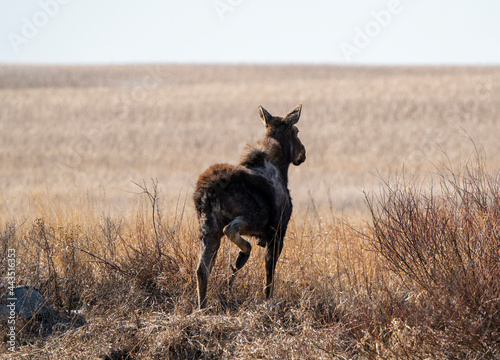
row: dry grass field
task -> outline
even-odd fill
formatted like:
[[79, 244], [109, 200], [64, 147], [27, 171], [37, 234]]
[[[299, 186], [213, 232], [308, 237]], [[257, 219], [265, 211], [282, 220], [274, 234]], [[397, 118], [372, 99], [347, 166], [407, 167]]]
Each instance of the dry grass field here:
[[[0, 349], [0, 358], [28, 359], [500, 359], [500, 243], [500, 193], [497, 173], [500, 168], [500, 68], [382, 68], [311, 66], [200, 66], [52, 67], [0, 66], [0, 255], [2, 260], [0, 292], [6, 291], [8, 249], [16, 249], [16, 284], [38, 287], [51, 304], [53, 317], [16, 320], [16, 353], [9, 352], [6, 335]], [[289, 170], [294, 212], [278, 267], [275, 297], [268, 301], [263, 298], [263, 253], [256, 248], [230, 293], [227, 284], [238, 249], [224, 241], [211, 277], [208, 311], [197, 311], [194, 271], [198, 257], [197, 228], [191, 196], [198, 175], [214, 162], [236, 163], [245, 144], [258, 139], [265, 132], [256, 109], [261, 104], [273, 114], [283, 115], [299, 103], [304, 104], [298, 128], [307, 152], [307, 162]], [[1, 336], [9, 331], [6, 320], [0, 319]]]

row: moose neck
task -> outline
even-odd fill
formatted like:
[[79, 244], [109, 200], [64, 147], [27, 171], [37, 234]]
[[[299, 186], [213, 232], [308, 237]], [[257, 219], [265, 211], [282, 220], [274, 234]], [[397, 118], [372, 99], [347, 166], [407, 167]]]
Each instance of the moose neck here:
[[289, 151], [289, 147], [285, 146], [285, 141], [281, 137], [271, 133], [266, 136], [270, 138], [275, 140], [279, 144], [280, 150], [280, 156], [270, 159], [271, 163], [276, 166], [286, 187], [288, 186], [288, 173], [289, 167], [291, 163]]
[[276, 164], [286, 187], [288, 187], [288, 171], [290, 163], [286, 163], [281, 164]]

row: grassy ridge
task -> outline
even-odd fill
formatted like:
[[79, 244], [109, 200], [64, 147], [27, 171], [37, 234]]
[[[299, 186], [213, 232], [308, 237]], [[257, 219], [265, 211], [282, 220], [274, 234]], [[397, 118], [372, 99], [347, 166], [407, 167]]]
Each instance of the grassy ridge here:
[[[235, 283], [234, 292], [229, 292], [227, 282], [231, 274], [230, 263], [235, 260], [237, 250], [225, 241], [213, 271], [209, 294], [209, 309], [202, 312], [196, 310], [194, 270], [197, 262], [196, 223], [181, 207], [168, 214], [161, 210], [156, 183], [142, 185], [144, 199], [134, 216], [117, 219], [90, 213], [83, 224], [74, 219], [38, 218], [32, 223], [5, 225], [2, 231], [2, 249], [15, 248], [19, 259], [18, 282], [38, 287], [60, 313], [57, 319], [23, 321], [19, 332], [20, 352], [31, 358], [40, 358], [41, 354], [52, 359], [75, 358], [247, 358], [453, 358], [486, 359], [499, 357], [500, 274], [498, 234], [500, 230], [500, 195], [497, 178], [489, 176], [480, 163], [456, 171], [443, 171], [440, 185], [429, 192], [399, 178], [387, 182], [381, 193], [367, 200], [373, 218], [367, 225], [350, 225], [335, 219], [326, 221], [311, 214], [296, 217], [290, 226], [283, 255], [279, 263], [275, 299], [263, 301], [262, 288], [263, 275], [262, 253], [257, 249]], [[83, 308], [86, 323], [68, 311]]]

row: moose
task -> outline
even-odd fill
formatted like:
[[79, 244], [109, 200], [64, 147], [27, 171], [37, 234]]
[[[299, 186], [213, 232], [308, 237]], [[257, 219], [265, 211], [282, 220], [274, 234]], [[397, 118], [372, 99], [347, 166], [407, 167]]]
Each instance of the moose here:
[[300, 117], [302, 104], [283, 117], [273, 116], [260, 105], [259, 114], [266, 127], [266, 136], [256, 143], [247, 145], [241, 157], [239, 165], [217, 164], [210, 167], [199, 177], [193, 197], [199, 223], [199, 237], [201, 253], [197, 269], [198, 303], [200, 310], [206, 307], [208, 281], [223, 235], [240, 248], [229, 284], [230, 289], [237, 273], [246, 264], [251, 252], [251, 245], [242, 235], [255, 237], [257, 246], [265, 247], [265, 266], [266, 274], [264, 292], [267, 299], [273, 295], [275, 267], [283, 247], [283, 241], [292, 212], [292, 203], [288, 186], [288, 170], [291, 163], [297, 166], [303, 163], [306, 158], [305, 148], [298, 136], [299, 131], [295, 125]]

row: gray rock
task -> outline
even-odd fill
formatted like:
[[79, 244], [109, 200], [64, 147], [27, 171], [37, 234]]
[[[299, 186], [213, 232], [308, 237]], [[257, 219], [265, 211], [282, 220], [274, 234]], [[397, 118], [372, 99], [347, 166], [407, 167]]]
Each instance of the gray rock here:
[[41, 293], [37, 289], [27, 286], [13, 288], [14, 296], [8, 292], [2, 296], [2, 301], [0, 305], [0, 314], [7, 316], [15, 309], [15, 312], [24, 319], [29, 319], [36, 315], [48, 316], [48, 311], [47, 302]]

